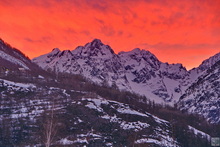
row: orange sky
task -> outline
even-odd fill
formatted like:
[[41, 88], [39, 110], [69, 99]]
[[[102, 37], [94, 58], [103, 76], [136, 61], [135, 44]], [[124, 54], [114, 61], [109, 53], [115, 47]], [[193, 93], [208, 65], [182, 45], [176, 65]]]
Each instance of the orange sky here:
[[181, 63], [188, 69], [199, 65], [205, 59], [220, 51], [220, 0], [129, 0], [0, 0], [0, 37], [13, 46], [19, 49], [31, 58], [50, 52], [53, 48], [57, 47], [63, 50], [68, 49], [73, 50], [79, 45], [83, 45], [91, 41], [95, 38], [101, 39], [103, 43], [108, 44], [114, 49], [117, 54], [120, 51], [129, 51], [137, 47], [151, 51], [154, 54], [163, 62], [176, 63]]

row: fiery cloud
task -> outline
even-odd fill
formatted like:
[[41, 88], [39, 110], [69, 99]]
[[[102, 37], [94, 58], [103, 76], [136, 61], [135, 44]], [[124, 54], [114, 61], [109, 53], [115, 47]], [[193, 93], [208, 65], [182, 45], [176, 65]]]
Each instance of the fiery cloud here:
[[162, 62], [178, 63], [183, 63], [188, 69], [199, 65], [201, 61], [220, 51], [220, 1], [216, 0], [185, 0], [181, 1], [171, 0], [110, 0], [47, 0], [0, 0], [0, 37], [14, 46], [18, 48], [31, 58], [41, 55], [50, 51], [55, 47], [59, 47], [61, 50], [68, 49], [75, 49], [76, 46], [85, 44], [95, 38], [99, 38], [105, 43], [110, 45], [116, 52], [122, 51], [128, 51], [137, 47], [149, 50], [157, 56]]

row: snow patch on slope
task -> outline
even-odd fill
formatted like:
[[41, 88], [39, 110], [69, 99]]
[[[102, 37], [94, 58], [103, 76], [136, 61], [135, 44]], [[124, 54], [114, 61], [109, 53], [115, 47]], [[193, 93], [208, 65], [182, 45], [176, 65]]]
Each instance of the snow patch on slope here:
[[35, 88], [37, 87], [33, 84], [29, 83], [22, 83], [14, 82], [2, 79], [0, 79], [0, 82], [4, 85], [2, 86], [7, 86], [9, 88], [13, 88], [19, 90], [21, 88], [27, 89], [28, 88]]

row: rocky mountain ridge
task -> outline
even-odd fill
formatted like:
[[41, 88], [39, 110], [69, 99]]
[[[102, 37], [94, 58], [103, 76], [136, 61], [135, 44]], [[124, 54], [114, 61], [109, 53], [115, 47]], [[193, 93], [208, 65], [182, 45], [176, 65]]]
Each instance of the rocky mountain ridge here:
[[158, 60], [157, 57], [150, 52], [145, 50], [135, 49], [131, 51], [127, 52], [120, 52], [119, 54], [115, 54], [113, 50], [110, 46], [103, 44], [100, 39], [96, 39], [89, 43], [84, 46], [77, 47], [75, 50], [69, 51], [71, 50], [62, 51], [55, 49], [49, 53], [33, 59], [32, 61], [37, 64], [44, 69], [58, 72], [63, 72], [82, 75], [94, 82], [100, 84], [104, 83], [110, 86], [115, 85], [121, 90], [125, 90], [139, 94], [143, 95], [157, 103], [168, 103], [172, 105], [179, 100], [181, 96], [190, 85], [196, 81], [201, 74], [212, 66], [216, 61], [220, 60], [220, 54], [218, 54], [205, 61], [197, 68], [187, 71], [185, 67], [180, 64], [172, 64], [164, 63]]

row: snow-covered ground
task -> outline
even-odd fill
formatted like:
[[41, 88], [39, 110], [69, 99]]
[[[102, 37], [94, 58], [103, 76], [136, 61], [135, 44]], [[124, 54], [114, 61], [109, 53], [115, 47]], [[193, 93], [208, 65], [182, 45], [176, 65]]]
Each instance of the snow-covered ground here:
[[188, 125], [189, 129], [193, 131], [195, 135], [200, 135], [205, 138], [208, 138], [210, 140], [211, 139], [210, 135], [203, 132], [191, 126], [189, 126]]
[[[86, 96], [81, 99], [76, 100], [71, 98], [70, 94], [67, 94], [66, 89], [61, 89], [57, 87], [49, 87], [40, 92], [44, 95], [50, 95], [54, 96], [54, 93], [59, 93], [63, 97], [57, 97], [58, 102], [55, 104], [52, 103], [52, 99], [50, 99], [46, 96], [40, 98], [36, 97], [25, 99], [19, 103], [11, 106], [12, 113], [9, 115], [11, 119], [18, 120], [21, 118], [29, 118], [33, 122], [46, 110], [50, 110], [51, 108], [55, 110], [59, 110], [60, 112], [65, 113], [63, 103], [71, 104], [75, 104], [97, 112], [100, 119], [106, 120], [110, 123], [118, 124], [119, 128], [125, 131], [131, 131], [135, 133], [143, 131], [152, 130], [151, 134], [138, 136], [134, 141], [135, 144], [142, 144], [147, 143], [152, 144], [156, 144], [160, 146], [179, 147], [178, 143], [172, 136], [171, 128], [171, 124], [167, 121], [159, 118], [149, 113], [141, 111], [136, 108], [132, 108], [127, 104], [126, 104], [112, 100], [108, 100], [99, 96], [91, 97]], [[65, 138], [61, 138], [57, 143], [61, 145], [70, 145], [77, 144], [88, 145], [90, 140], [89, 138], [101, 140], [106, 138], [102, 134], [95, 132], [91, 131], [86, 133], [76, 134], [76, 138], [71, 138], [71, 136], [66, 136]], [[0, 86], [7, 87], [7, 90], [0, 93], [3, 94], [8, 91], [20, 91], [25, 93], [29, 91], [33, 92], [37, 90], [42, 89], [37, 85], [29, 83], [18, 83], [6, 80], [0, 79]], [[195, 135], [201, 134], [203, 136], [207, 136], [207, 138], [211, 138], [209, 135], [190, 126], [189, 125], [189, 129], [193, 131]], [[72, 122], [73, 125], [79, 125], [85, 123], [83, 118], [76, 117], [75, 121]], [[7, 109], [6, 103], [1, 103], [1, 109]], [[106, 146], [113, 146], [115, 142], [106, 142]], [[1, 115], [1, 119], [6, 116]], [[86, 94], [86, 91], [81, 93]], [[129, 118], [133, 118], [130, 121]], [[6, 99], [5, 95], [3, 98]], [[74, 90], [71, 91], [75, 92]]]
[[[153, 115], [148, 113], [138, 112], [138, 111], [131, 108], [126, 104], [115, 101], [107, 100], [100, 97], [98, 98], [85, 98], [81, 99], [84, 101], [88, 101], [86, 107], [90, 108], [102, 113], [101, 118], [103, 118], [109, 120], [110, 122], [114, 122], [120, 124], [120, 127], [125, 130], [129, 130], [140, 131], [143, 129], [150, 128], [151, 126], [152, 125], [147, 122], [138, 121], [130, 122], [125, 120], [120, 117], [116, 114], [125, 114], [143, 117], [149, 119], [153, 119], [158, 125], [159, 126], [169, 127], [170, 123], [167, 121], [159, 118]], [[178, 147], [177, 142], [170, 136], [169, 135], [169, 130], [167, 130], [163, 128], [157, 127], [155, 130], [157, 135], [153, 137], [154, 136], [149, 136], [141, 139], [137, 139], [134, 144], [147, 143], [154, 143], [160, 145], [165, 145], [173, 147]], [[104, 110], [103, 109], [102, 105], [107, 105], [111, 107], [113, 109], [117, 111], [117, 112], [114, 116], [107, 114], [109, 113]]]

